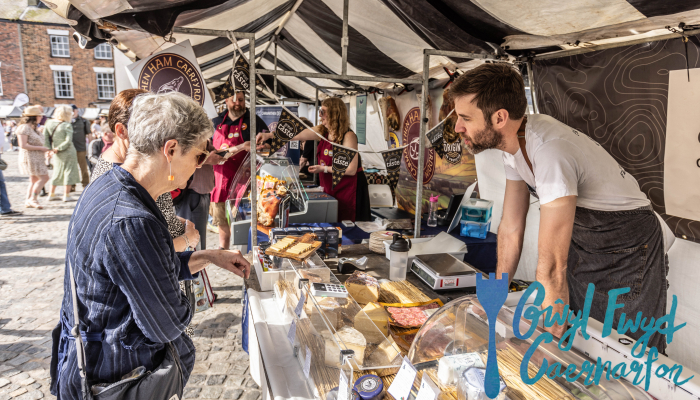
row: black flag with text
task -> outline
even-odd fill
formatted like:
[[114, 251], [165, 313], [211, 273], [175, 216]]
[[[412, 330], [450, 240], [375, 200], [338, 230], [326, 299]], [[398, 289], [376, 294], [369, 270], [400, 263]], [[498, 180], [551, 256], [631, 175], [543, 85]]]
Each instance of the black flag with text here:
[[389, 183], [392, 189], [396, 188], [399, 178], [402, 157], [404, 148], [397, 149], [393, 149], [388, 151], [381, 152], [383, 158], [386, 166]]
[[303, 122], [294, 114], [285, 108], [282, 109], [282, 110], [273, 135], [271, 148], [269, 154], [273, 154], [306, 128]]
[[[235, 64], [233, 72], [233, 82], [236, 90], [249, 90], [249, 86], [250, 66], [249, 62], [245, 60], [244, 56], [239, 56], [239, 57]], [[262, 85], [262, 83], [257, 75], [256, 78], [256, 86]]]
[[443, 158], [445, 154], [443, 146], [444, 139], [443, 134], [445, 123], [444, 119], [443, 121], [426, 133], [433, 149], [435, 150], [436, 154]]
[[351, 162], [352, 162], [355, 156], [358, 152], [354, 150], [339, 146], [333, 143], [332, 144], [332, 185], [334, 189], [337, 184], [339, 184]]
[[231, 74], [229, 74], [227, 81], [223, 84], [211, 90], [214, 94], [214, 102], [219, 102], [229, 97], [233, 96], [235, 91], [232, 82], [231, 78]]

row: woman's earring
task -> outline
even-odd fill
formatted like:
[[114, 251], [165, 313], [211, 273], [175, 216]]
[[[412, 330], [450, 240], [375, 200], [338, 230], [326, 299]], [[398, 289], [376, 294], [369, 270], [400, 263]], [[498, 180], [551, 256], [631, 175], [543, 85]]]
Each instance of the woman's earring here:
[[170, 170], [170, 175], [168, 177], [168, 181], [174, 181], [174, 175], [172, 173], [172, 164], [173, 163], [169, 162]]

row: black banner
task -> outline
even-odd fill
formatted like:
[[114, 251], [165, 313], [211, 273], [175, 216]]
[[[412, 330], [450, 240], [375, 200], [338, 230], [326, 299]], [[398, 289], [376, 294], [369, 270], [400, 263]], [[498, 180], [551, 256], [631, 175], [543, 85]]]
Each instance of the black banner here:
[[435, 150], [436, 154], [443, 158], [445, 154], [443, 146], [444, 139], [443, 134], [445, 123], [444, 119], [443, 121], [426, 133], [433, 149]]
[[[243, 56], [239, 56], [239, 57], [235, 64], [233, 71], [233, 80], [236, 90], [249, 90], [249, 85], [250, 65]], [[256, 75], [256, 86], [262, 85], [260, 79]]]
[[339, 183], [347, 169], [357, 153], [357, 151], [342, 147], [335, 145], [337, 144], [332, 143], [332, 153], [333, 151], [332, 160], [332, 183], [333, 189]]
[[229, 97], [233, 96], [235, 91], [231, 79], [231, 74], [229, 74], [227, 81], [223, 84], [213, 89], [212, 90], [214, 94], [214, 102], [222, 101]]
[[404, 148], [400, 148], [384, 152], [381, 153], [384, 160], [387, 171], [387, 177], [389, 181], [390, 186], [393, 190], [398, 185], [402, 156]]
[[298, 117], [285, 108], [283, 108], [280, 114], [280, 116], [275, 128], [270, 151], [270, 154], [273, 154], [305, 129], [305, 126], [302, 121], [298, 119]]

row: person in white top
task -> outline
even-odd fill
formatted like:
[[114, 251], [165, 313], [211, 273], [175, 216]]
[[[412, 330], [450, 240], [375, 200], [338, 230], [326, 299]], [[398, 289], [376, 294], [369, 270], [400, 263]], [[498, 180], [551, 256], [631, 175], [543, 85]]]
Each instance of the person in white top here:
[[[498, 231], [497, 277], [506, 272], [511, 280], [518, 269], [531, 193], [540, 201], [537, 279], [545, 287], [546, 295], [542, 308], [553, 306], [554, 311], [561, 313], [567, 303], [574, 312], [583, 309], [589, 282], [596, 285], [589, 317], [604, 322], [609, 290], [629, 287], [628, 292], [618, 296], [617, 302], [626, 305], [616, 311], [613, 326], [616, 330], [622, 312], [633, 319], [640, 310], [644, 317], [657, 319], [666, 314], [667, 275], [664, 236], [665, 223], [653, 212], [650, 202], [633, 176], [625, 171], [601, 145], [585, 133], [572, 128], [547, 115], [525, 115], [527, 104], [523, 79], [518, 71], [506, 64], [484, 64], [458, 77], [450, 89], [458, 118], [455, 129], [461, 136], [472, 155], [487, 149], [502, 149], [507, 179], [502, 218]], [[665, 336], [655, 333], [647, 343], [663, 354], [666, 345]], [[567, 328], [562, 325], [553, 325], [548, 331], [559, 338]], [[636, 339], [643, 334], [642, 330], [626, 334]]]

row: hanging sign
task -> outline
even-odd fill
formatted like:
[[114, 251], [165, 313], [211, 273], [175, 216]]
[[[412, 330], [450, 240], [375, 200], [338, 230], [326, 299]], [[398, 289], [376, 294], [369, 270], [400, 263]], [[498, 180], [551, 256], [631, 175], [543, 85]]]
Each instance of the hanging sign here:
[[357, 153], [357, 151], [332, 143], [332, 183], [333, 189], [340, 182], [345, 172]]
[[[233, 71], [233, 82], [235, 90], [243, 90], [248, 91], [250, 88], [250, 65], [248, 61], [241, 55], [240, 55], [235, 64]], [[261, 85], [262, 84], [258, 76], [256, 76], [256, 86]]]
[[442, 121], [432, 129], [426, 133], [426, 135], [430, 142], [432, 147], [437, 154], [440, 158], [444, 158], [444, 152], [443, 145], [444, 139], [443, 135], [444, 129], [444, 121]]
[[367, 99], [367, 95], [356, 95], [356, 127], [355, 131], [359, 144], [366, 144], [366, 121]]
[[179, 43], [137, 62], [127, 66], [128, 75], [133, 87], [137, 87], [154, 93], [180, 92], [190, 97], [204, 108], [210, 118], [215, 118], [217, 114], [190, 42], [188, 40], [183, 43]]
[[441, 122], [432, 129], [426, 133], [432, 147], [437, 155], [445, 161], [451, 164], [461, 164], [462, 152], [461, 140], [457, 139], [454, 143], [449, 143], [445, 136], [447, 125], [453, 122], [450, 118], [454, 111], [453, 109]]
[[[407, 169], [414, 181], [417, 181], [419, 150], [419, 140], [413, 140], [419, 138], [420, 134], [420, 109], [414, 106], [406, 115], [404, 119], [402, 133], [402, 143], [408, 144], [407, 151], [404, 152], [404, 159]], [[425, 149], [424, 157], [423, 184], [428, 184], [432, 179], [435, 171], [435, 162], [436, 158], [434, 149]]]
[[274, 153], [300, 133], [307, 127], [300, 119], [285, 107], [282, 106], [282, 109], [280, 113], [279, 118], [273, 130], [274, 134], [270, 151], [270, 155]]
[[217, 102], [222, 101], [234, 95], [235, 91], [232, 82], [230, 73], [227, 80], [224, 84], [218, 86], [212, 90], [215, 96], [214, 101]]
[[384, 160], [387, 172], [387, 175], [389, 182], [391, 188], [395, 188], [398, 183], [401, 166], [401, 161], [404, 150], [404, 147], [397, 149], [393, 149], [386, 151], [380, 152]]
[[[285, 108], [294, 115], [298, 115], [298, 106], [262, 105], [256, 105], [256, 113], [267, 125], [270, 132], [275, 132], [279, 120], [282, 112]], [[282, 156], [289, 157], [294, 165], [299, 165], [300, 152], [298, 144], [298, 141], [291, 141], [284, 145], [274, 154], [277, 156]], [[296, 144], [296, 148], [292, 145]]]

